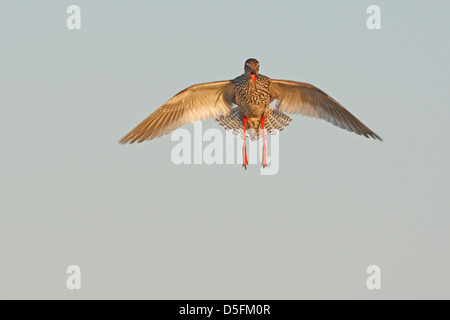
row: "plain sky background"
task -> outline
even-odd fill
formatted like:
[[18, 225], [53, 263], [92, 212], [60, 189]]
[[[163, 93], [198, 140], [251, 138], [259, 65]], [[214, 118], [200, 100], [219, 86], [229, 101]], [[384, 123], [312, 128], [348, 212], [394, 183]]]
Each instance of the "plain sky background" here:
[[[0, 298], [86, 299], [109, 298], [167, 299], [450, 298], [450, 105], [450, 52], [449, 1], [159, 1], [54, 1], [3, 1], [0, 12], [0, 131], [2, 138], [0, 166]], [[169, 136], [137, 145], [118, 145], [119, 139], [176, 93], [192, 84], [234, 78], [242, 73], [245, 59], [253, 56], [261, 62], [260, 72], [271, 77], [312, 83], [331, 95], [385, 140], [381, 142], [366, 139], [319, 120], [294, 115], [290, 126], [280, 134], [280, 172], [274, 176], [260, 176], [258, 164], [245, 171], [238, 165], [174, 165], [169, 156], [174, 145]], [[66, 8], [73, 3], [81, 6], [82, 30], [72, 32], [66, 28]], [[81, 266], [82, 288], [79, 292], [66, 289], [66, 267], [73, 264]], [[367, 7], [373, 3], [381, 7], [382, 30], [371, 31], [366, 28]], [[381, 267], [382, 290], [368, 291], [366, 268], [373, 263]], [[212, 119], [203, 126], [220, 128]]]

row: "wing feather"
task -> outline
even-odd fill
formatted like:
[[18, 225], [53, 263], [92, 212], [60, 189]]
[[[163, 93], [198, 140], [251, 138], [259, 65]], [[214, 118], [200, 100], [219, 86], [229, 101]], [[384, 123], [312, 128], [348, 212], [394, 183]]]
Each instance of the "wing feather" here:
[[229, 114], [234, 100], [234, 94], [235, 86], [233, 82], [229, 81], [214, 82], [194, 85], [180, 92], [172, 98], [166, 103], [150, 115], [132, 130], [119, 142], [126, 143], [141, 142], [152, 139], [157, 138], [169, 133], [185, 124], [192, 123], [196, 121], [204, 120], [221, 115], [225, 116]]
[[285, 113], [300, 114], [311, 117], [323, 119], [337, 126], [360, 135], [380, 140], [383, 140], [335, 100], [319, 89], [312, 85], [305, 83], [283, 80], [277, 80], [271, 79], [270, 84], [270, 92], [273, 100], [277, 100], [276, 107], [279, 111]]

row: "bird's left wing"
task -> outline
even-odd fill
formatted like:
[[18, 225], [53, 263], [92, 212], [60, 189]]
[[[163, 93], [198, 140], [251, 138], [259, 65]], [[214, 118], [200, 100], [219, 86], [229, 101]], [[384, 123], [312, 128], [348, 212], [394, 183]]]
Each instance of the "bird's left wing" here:
[[382, 140], [381, 138], [366, 126], [352, 114], [336, 101], [321, 90], [312, 85], [305, 83], [283, 80], [277, 80], [271, 79], [269, 87], [272, 100], [277, 100], [276, 108], [281, 112], [297, 114], [323, 119], [337, 126], [360, 135], [367, 137], [371, 137], [375, 139]]
[[232, 81], [221, 81], [194, 85], [182, 91], [176, 95], [149, 116], [123, 138], [119, 143], [132, 143], [136, 141], [139, 143], [149, 139], [157, 138], [169, 133], [185, 124], [192, 123], [196, 121], [203, 120], [221, 115], [229, 115], [234, 98], [234, 90], [235, 86]]

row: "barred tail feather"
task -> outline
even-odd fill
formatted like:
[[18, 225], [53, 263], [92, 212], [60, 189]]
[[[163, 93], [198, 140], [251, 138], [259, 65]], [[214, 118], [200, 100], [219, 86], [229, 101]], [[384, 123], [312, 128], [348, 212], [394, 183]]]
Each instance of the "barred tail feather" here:
[[[270, 107], [265, 113], [265, 128], [266, 134], [275, 134], [279, 131], [282, 131], [289, 124], [292, 119], [288, 116], [276, 109]], [[215, 119], [216, 121], [227, 130], [233, 130], [233, 134], [240, 134], [243, 139], [243, 116], [237, 107], [231, 110], [229, 115], [225, 116], [221, 115]], [[252, 140], [256, 140], [262, 137], [262, 131], [260, 123], [258, 123], [257, 129], [247, 127], [246, 136]]]

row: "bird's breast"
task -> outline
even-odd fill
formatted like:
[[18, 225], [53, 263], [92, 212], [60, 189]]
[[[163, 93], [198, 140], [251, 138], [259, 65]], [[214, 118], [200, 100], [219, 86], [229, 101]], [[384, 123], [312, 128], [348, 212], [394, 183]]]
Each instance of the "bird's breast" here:
[[235, 99], [237, 105], [243, 112], [247, 117], [260, 116], [269, 106], [271, 98], [269, 91], [269, 79], [261, 75], [257, 78], [256, 84], [250, 79], [241, 83], [236, 86]]

